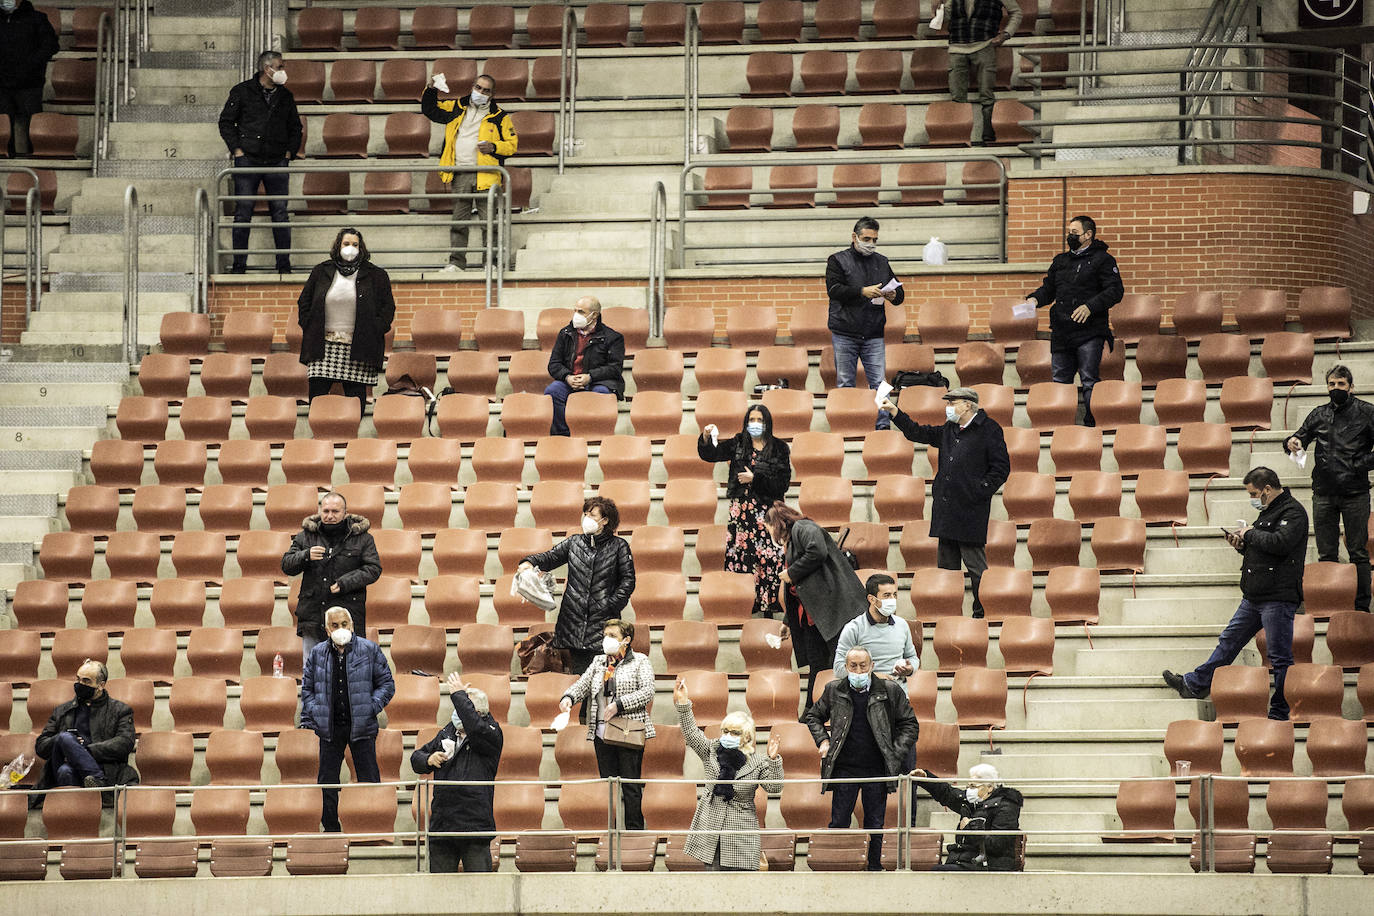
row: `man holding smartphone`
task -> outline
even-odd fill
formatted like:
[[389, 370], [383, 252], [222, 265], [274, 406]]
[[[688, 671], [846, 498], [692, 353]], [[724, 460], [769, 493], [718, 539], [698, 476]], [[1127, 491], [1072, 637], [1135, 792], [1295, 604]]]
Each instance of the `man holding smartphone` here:
[[1265, 632], [1274, 690], [1267, 717], [1287, 721], [1290, 711], [1284, 695], [1285, 672], [1293, 664], [1292, 645], [1294, 615], [1302, 596], [1302, 582], [1309, 524], [1307, 512], [1271, 469], [1259, 466], [1248, 473], [1243, 481], [1253, 507], [1260, 511], [1253, 527], [1222, 530], [1226, 541], [1243, 555], [1241, 579], [1242, 602], [1223, 632], [1210, 658], [1191, 672], [1180, 675], [1166, 669], [1162, 672], [1165, 683], [1185, 699], [1207, 698], [1215, 668], [1230, 664], [1262, 628]]

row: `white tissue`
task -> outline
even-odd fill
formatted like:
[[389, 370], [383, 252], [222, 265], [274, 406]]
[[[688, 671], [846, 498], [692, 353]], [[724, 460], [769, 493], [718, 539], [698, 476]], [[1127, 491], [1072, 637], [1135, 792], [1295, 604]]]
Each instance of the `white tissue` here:
[[435, 73], [433, 79], [433, 85], [439, 92], [446, 93], [450, 92], [447, 84], [445, 75], [442, 73]]
[[441, 742], [442, 750], [446, 757], [451, 759], [454, 753], [456, 743], [454, 739], [444, 738]]
[[875, 398], [874, 396], [875, 405], [881, 408], [884, 401], [890, 394], [893, 389], [892, 385], [885, 381], [881, 381], [875, 392]]
[[945, 10], [942, 4], [936, 11], [930, 22], [930, 30], [937, 31], [943, 28], [945, 15]]
[[1288, 453], [1289, 459], [1300, 469], [1305, 469], [1307, 457], [1307, 453], [1305, 449], [1300, 449], [1295, 452]]
[[1036, 307], [1028, 301], [1015, 304], [1012, 308], [1013, 317], [1017, 319], [1026, 319], [1034, 316]]
[[556, 731], [561, 731], [568, 725], [570, 717], [569, 712], [560, 712], [552, 721], [550, 727]]
[[776, 650], [782, 648], [782, 641], [781, 637], [775, 634], [769, 633], [764, 635], [764, 641], [769, 647]]

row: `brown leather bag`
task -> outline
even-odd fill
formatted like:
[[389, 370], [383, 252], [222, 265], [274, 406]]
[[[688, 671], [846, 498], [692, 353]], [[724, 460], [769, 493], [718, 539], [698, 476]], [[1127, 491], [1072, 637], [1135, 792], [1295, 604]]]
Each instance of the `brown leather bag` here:
[[645, 746], [646, 736], [646, 724], [623, 715], [617, 715], [606, 721], [604, 732], [601, 739], [604, 744], [622, 748], [642, 750]]
[[540, 632], [522, 640], [517, 647], [517, 654], [523, 675], [531, 675], [544, 672], [562, 673], [568, 671], [571, 666], [570, 652], [552, 645], [553, 636], [552, 632]]

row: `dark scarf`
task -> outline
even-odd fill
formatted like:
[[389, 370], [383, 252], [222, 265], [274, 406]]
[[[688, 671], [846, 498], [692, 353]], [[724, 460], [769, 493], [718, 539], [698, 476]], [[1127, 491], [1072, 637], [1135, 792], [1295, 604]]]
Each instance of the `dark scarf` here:
[[738, 749], [728, 749], [718, 744], [716, 754], [719, 771], [718, 780], [712, 791], [713, 796], [718, 796], [728, 801], [734, 800], [736, 792], [735, 787], [731, 783], [746, 760], [744, 753]]
[[356, 272], [363, 263], [363, 259], [361, 254], [351, 262], [345, 260], [340, 257], [333, 258], [332, 261], [339, 275], [347, 277]]
[[332, 543], [336, 544], [342, 540], [347, 536], [349, 528], [349, 521], [346, 516], [344, 521], [334, 524], [326, 524], [322, 522], [320, 525], [320, 531], [325, 538]]

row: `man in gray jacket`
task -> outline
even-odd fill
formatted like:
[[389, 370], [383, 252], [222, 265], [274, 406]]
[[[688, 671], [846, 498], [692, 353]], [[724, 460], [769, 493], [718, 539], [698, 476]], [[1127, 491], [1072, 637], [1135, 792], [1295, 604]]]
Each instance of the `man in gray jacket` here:
[[[855, 646], [846, 656], [846, 678], [829, 682], [819, 700], [803, 716], [822, 757], [822, 791], [832, 791], [831, 828], [848, 828], [858, 796], [863, 795], [863, 829], [880, 832], [884, 825], [887, 794], [896, 790], [896, 782], [849, 783], [842, 780], [898, 776], [905, 772], [908, 753], [918, 737], [918, 724], [901, 683], [872, 676], [872, 659], [867, 649]], [[881, 871], [882, 834], [874, 831], [869, 839], [868, 871]]]

